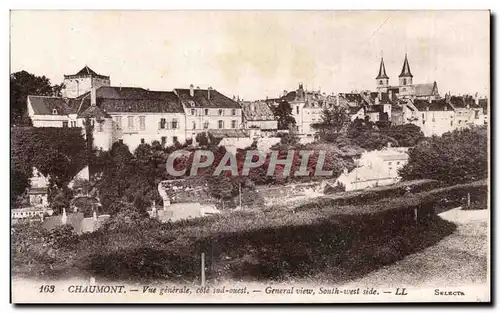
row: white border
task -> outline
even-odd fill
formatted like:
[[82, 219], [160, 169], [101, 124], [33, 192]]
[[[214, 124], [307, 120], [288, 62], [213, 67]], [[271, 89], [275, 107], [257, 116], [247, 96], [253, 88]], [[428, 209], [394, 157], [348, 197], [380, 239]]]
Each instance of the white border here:
[[[0, 71], [5, 74], [0, 76], [4, 80], [1, 85], [3, 103], [0, 107], [0, 116], [5, 129], [0, 136], [0, 143], [4, 148], [5, 157], [1, 163], [0, 170], [2, 198], [6, 204], [4, 210], [5, 217], [1, 219], [3, 223], [1, 240], [2, 246], [0, 251], [3, 251], [1, 278], [2, 312], [14, 310], [13, 306], [8, 304], [10, 275], [8, 253], [10, 249], [8, 231], [9, 233], [8, 205], [9, 197], [9, 160], [10, 156], [9, 145], [9, 83], [7, 73], [9, 69], [9, 9], [67, 9], [74, 10], [83, 9], [87, 10], [98, 9], [128, 9], [151, 10], [160, 9], [165, 10], [194, 9], [215, 10], [219, 9], [232, 10], [256, 9], [263, 10], [318, 10], [333, 9], [340, 10], [397, 9], [401, 10], [416, 9], [453, 9], [457, 10], [466, 9], [491, 9], [493, 14], [500, 12], [498, 1], [486, 1], [482, 0], [468, 1], [437, 1], [433, 0], [405, 1], [398, 0], [356, 1], [352, 0], [333, 3], [318, 0], [286, 1], [254, 0], [250, 1], [188, 0], [165, 3], [158, 1], [150, 1], [146, 0], [123, 2], [125, 1], [107, 2], [100, 0], [89, 0], [72, 3], [68, 1], [46, 1], [42, 4], [38, 1], [18, 1], [8, 0], [1, 3], [2, 10], [0, 16], [2, 20], [1, 34], [3, 46], [0, 50], [2, 54]], [[107, 309], [121, 310], [125, 308], [107, 308], [85, 307], [85, 311], [99, 311]], [[358, 307], [333, 307], [334, 310], [348, 311], [362, 309]], [[221, 310], [217, 308], [194, 307], [189, 310]], [[167, 307], [159, 307], [158, 310], [178, 310], [183, 308]], [[500, 131], [497, 126], [496, 131], [492, 138], [500, 138]], [[402, 310], [412, 309], [412, 307], [392, 307], [396, 310]], [[491, 86], [491, 90], [500, 90], [496, 79], [495, 85]], [[370, 310], [386, 310], [386, 307], [371, 307]], [[492, 123], [497, 120], [499, 113], [497, 112], [491, 119]], [[266, 310], [270, 308], [252, 307], [251, 310]], [[453, 307], [453, 311], [460, 311], [468, 308]], [[493, 42], [497, 41], [499, 33], [493, 32], [494, 38]], [[23, 309], [27, 311], [34, 311], [39, 308], [32, 307]], [[498, 211], [494, 222], [492, 220], [493, 225], [498, 225]], [[275, 309], [286, 310], [290, 307], [274, 307]], [[315, 309], [331, 310], [330, 306]], [[134, 307], [131, 309], [139, 311], [144, 308]], [[301, 310], [307, 310], [307, 307], [297, 307]], [[492, 57], [498, 57], [498, 50]], [[498, 24], [498, 16], [494, 16], [497, 24]], [[225, 307], [230, 310], [236, 307]], [[498, 189], [492, 190], [494, 195]], [[418, 309], [425, 310], [425, 306]]]

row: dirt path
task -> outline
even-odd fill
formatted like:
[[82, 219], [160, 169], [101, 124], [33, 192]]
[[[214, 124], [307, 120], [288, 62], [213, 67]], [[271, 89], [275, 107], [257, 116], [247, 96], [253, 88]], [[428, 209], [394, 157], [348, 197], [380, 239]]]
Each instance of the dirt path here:
[[398, 287], [405, 286], [414, 287], [459, 286], [485, 284], [487, 280], [488, 256], [488, 232], [489, 210], [482, 210], [466, 211], [459, 209], [453, 209], [438, 215], [445, 219], [456, 224], [458, 230], [435, 245], [417, 253], [408, 256], [402, 260], [349, 283], [348, 285], [373, 285], [381, 287]]

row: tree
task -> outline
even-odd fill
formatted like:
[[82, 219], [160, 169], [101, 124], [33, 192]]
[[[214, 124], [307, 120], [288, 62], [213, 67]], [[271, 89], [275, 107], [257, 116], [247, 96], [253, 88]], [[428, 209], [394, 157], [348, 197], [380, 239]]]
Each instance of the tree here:
[[399, 146], [404, 147], [410, 147], [415, 145], [421, 140], [425, 137], [423, 133], [420, 128], [416, 125], [412, 124], [404, 124], [400, 125], [392, 126], [385, 130], [384, 131], [385, 134], [393, 138], [397, 141]]
[[339, 106], [335, 106], [331, 109], [325, 109], [322, 111], [321, 122], [314, 124], [313, 123], [313, 127], [321, 131], [326, 132], [332, 131], [338, 133], [345, 128], [346, 125], [350, 122], [350, 118], [348, 113], [345, 108]]
[[273, 112], [278, 121], [278, 129], [281, 130], [289, 130], [291, 126], [295, 126], [296, 122], [292, 115], [292, 109], [290, 105], [287, 101], [283, 101], [278, 104], [278, 106], [273, 108]]
[[44, 76], [37, 76], [23, 70], [23, 71], [16, 72], [10, 75], [10, 95], [11, 125], [16, 125], [29, 126], [29, 117], [27, 117], [27, 105], [26, 103], [28, 95], [51, 96], [60, 96], [63, 85], [56, 85], [52, 86], [49, 79]]
[[400, 175], [406, 180], [421, 179], [435, 179], [451, 184], [464, 183], [483, 179], [488, 177], [488, 133], [486, 127], [474, 127], [443, 134], [441, 137], [435, 136], [421, 141], [414, 147], [409, 149], [409, 162], [400, 171]]

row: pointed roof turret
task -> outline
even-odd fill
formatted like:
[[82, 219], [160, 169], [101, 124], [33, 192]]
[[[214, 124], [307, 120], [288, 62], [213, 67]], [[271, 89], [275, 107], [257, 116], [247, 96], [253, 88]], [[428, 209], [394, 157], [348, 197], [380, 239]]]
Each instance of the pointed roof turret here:
[[64, 75], [65, 78], [71, 78], [86, 77], [90, 77], [88, 76], [106, 79], [109, 79], [109, 76], [102, 75], [97, 73], [90, 68], [86, 64], [82, 69], [75, 74], [69, 75]]
[[405, 53], [405, 58], [402, 70], [400, 75], [398, 76], [401, 77], [413, 77], [413, 74], [412, 76], [409, 64], [407, 57], [407, 53]]
[[386, 73], [385, 66], [383, 59], [383, 57], [382, 56], [381, 60], [379, 72], [377, 77], [375, 78], [378, 79], [389, 79], [389, 78]]

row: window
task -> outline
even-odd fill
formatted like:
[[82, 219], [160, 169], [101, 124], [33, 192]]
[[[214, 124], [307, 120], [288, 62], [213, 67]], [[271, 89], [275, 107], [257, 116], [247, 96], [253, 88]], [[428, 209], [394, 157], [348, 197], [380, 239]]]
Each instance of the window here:
[[165, 118], [161, 118], [160, 121], [160, 129], [165, 129], [166, 124], [166, 120]]
[[450, 126], [453, 126], [453, 120], [450, 121]]
[[296, 109], [296, 113], [299, 114], [299, 106], [297, 106]]
[[223, 114], [223, 110], [221, 109], [220, 108], [218, 112], [221, 117]]
[[145, 143], [145, 139], [143, 138], [140, 139], [141, 144], [144, 144]]
[[63, 121], [62, 123], [63, 127], [68, 127], [68, 122], [67, 121]]
[[118, 142], [121, 144], [123, 144], [123, 139], [119, 139]]
[[397, 165], [400, 165], [400, 162], [398, 160]]
[[224, 128], [224, 124], [223, 120], [219, 120], [218, 123], [218, 128], [220, 129]]
[[98, 132], [103, 132], [103, 122], [99, 122], [98, 125]]
[[232, 115], [235, 116], [236, 114], [236, 109], [232, 109]]
[[208, 129], [209, 127], [209, 121], [205, 121], [204, 124], [204, 129]]
[[145, 130], [145, 116], [140, 116], [139, 119], [140, 126], [140, 130]]
[[172, 129], [177, 129], [178, 127], [178, 121], [175, 117], [172, 121]]
[[236, 120], [232, 120], [231, 123], [231, 128], [237, 128], [237, 121]]
[[422, 119], [425, 119], [425, 113], [422, 113]]
[[196, 122], [194, 121], [192, 121], [192, 129], [195, 130], [196, 128]]
[[55, 109], [53, 109], [52, 114], [58, 114], [58, 111]]
[[205, 115], [209, 115], [209, 109], [205, 109]]
[[117, 116], [116, 119], [117, 128], [120, 129], [122, 128], [122, 118], [121, 116]]
[[128, 116], [128, 127], [129, 129], [133, 129], [134, 127], [134, 117], [132, 116]]
[[195, 113], [195, 109], [191, 109], [191, 115], [193, 115], [194, 117]]
[[422, 124], [425, 125], [425, 120], [424, 121], [423, 119]]
[[403, 79], [403, 85], [406, 85], [407, 83], [406, 79]]
[[173, 141], [174, 143], [178, 143], [179, 141], [178, 142], [178, 137], [177, 136], [173, 136]]
[[383, 85], [383, 81], [381, 79], [379, 82], [379, 85]]
[[388, 162], [389, 167], [391, 164], [392, 166], [392, 162]]
[[161, 145], [164, 146], [165, 146], [167, 141], [167, 137], [163, 136], [161, 138]]
[[479, 119], [479, 111], [476, 110], [475, 113], [475, 119]]
[[460, 119], [458, 122], [459, 126], [460, 125], [462, 121]]

